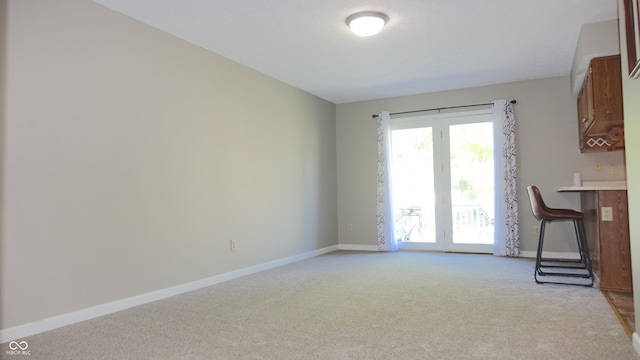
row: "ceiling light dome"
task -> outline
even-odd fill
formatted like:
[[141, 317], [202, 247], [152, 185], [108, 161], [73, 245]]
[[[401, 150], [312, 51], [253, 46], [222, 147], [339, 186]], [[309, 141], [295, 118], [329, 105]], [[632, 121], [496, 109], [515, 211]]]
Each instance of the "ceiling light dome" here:
[[385, 24], [389, 19], [389, 17], [383, 13], [368, 11], [360, 12], [351, 15], [346, 19], [346, 23], [355, 34], [362, 36], [368, 36], [373, 35], [381, 31]]

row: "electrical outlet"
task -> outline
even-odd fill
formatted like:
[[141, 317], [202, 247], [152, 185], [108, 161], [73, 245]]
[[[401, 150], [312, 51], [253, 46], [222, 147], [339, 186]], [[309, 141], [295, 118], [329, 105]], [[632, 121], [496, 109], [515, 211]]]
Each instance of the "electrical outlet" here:
[[613, 176], [614, 175], [618, 174], [618, 167], [616, 166], [611, 166], [610, 168], [610, 172]]
[[535, 236], [539, 236], [540, 231], [540, 227], [541, 226], [538, 225], [534, 226], [533, 232]]
[[613, 218], [612, 207], [601, 207], [601, 220], [604, 221], [613, 221]]
[[600, 161], [595, 161], [593, 167], [594, 171], [601, 171], [602, 165]]
[[230, 240], [230, 251], [232, 252], [236, 251], [236, 240]]
[[347, 230], [348, 232], [352, 232], [353, 230], [353, 224], [349, 223], [351, 224], [347, 224]]

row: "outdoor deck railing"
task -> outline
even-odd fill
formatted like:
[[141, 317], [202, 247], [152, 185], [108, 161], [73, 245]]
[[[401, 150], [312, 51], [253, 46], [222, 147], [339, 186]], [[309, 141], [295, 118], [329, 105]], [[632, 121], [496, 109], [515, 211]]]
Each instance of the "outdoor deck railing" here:
[[[452, 222], [454, 233], [467, 233], [470, 231], [475, 232], [481, 236], [492, 235], [494, 228], [494, 218], [479, 205], [460, 205], [453, 207], [452, 216]], [[418, 236], [416, 233], [422, 233], [420, 230], [434, 225], [423, 220], [421, 207], [399, 208], [396, 214], [396, 229], [403, 241], [410, 241], [414, 234]]]

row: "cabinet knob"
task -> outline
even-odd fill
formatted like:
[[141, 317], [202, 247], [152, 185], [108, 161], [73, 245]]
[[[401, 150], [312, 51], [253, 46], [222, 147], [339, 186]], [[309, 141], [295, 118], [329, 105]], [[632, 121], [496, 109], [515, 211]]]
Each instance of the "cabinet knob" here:
[[613, 143], [617, 143], [621, 141], [624, 135], [624, 129], [621, 127], [612, 127], [609, 131], [606, 136], [607, 140]]
[[587, 122], [587, 118], [585, 118], [581, 119], [582, 124], [583, 123], [586, 123]]

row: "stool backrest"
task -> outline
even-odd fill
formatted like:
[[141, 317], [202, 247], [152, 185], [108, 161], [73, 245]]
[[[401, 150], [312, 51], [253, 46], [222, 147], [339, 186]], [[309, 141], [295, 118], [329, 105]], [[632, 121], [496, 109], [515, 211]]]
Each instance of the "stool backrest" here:
[[536, 186], [528, 186], [527, 189], [531, 207], [534, 217], [539, 221], [546, 217], [550, 209], [546, 205], [543, 200], [539, 190]]

